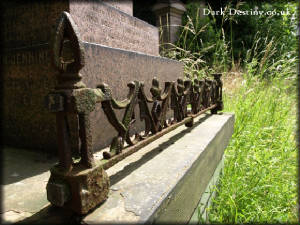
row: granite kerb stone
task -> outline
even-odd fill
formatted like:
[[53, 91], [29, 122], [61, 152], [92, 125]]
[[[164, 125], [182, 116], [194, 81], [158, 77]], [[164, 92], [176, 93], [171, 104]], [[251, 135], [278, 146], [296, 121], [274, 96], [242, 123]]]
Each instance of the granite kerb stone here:
[[[20, 191], [13, 203], [18, 203], [18, 198], [25, 203], [23, 207], [14, 206], [9, 198], [5, 199], [7, 209], [20, 211], [18, 220], [22, 223], [38, 224], [49, 223], [63, 224], [73, 222], [84, 224], [138, 223], [146, 222], [159, 223], [165, 222], [172, 223], [187, 223], [198, 205], [200, 198], [213, 174], [227, 145], [233, 131], [234, 121], [234, 115], [225, 113], [224, 114], [214, 115], [207, 114], [200, 117], [199, 121], [195, 121], [194, 128], [187, 128], [182, 125], [121, 161], [106, 171], [110, 177], [111, 183], [109, 199], [87, 215], [83, 217], [57, 207], [46, 204], [45, 182], [49, 176], [49, 172], [44, 172], [35, 176], [27, 178], [23, 182], [28, 186], [34, 184], [33, 192], [38, 192], [38, 199], [32, 199], [32, 195], [21, 195], [23, 190], [18, 182], [7, 186], [12, 196], [11, 186], [15, 186]], [[28, 211], [28, 206], [35, 206], [32, 215], [23, 215], [21, 210]], [[99, 151], [95, 156], [102, 155]], [[26, 157], [25, 152], [21, 157]], [[38, 206], [35, 201], [40, 201]]]
[[[50, 44], [43, 44], [32, 47], [27, 47], [11, 49], [7, 49], [1, 60], [3, 72], [3, 92], [4, 96], [3, 101], [3, 117], [4, 139], [7, 145], [49, 151], [49, 153], [56, 154], [56, 139], [55, 116], [47, 111], [44, 105], [44, 98], [56, 85], [56, 76], [57, 72], [52, 65], [51, 52], [52, 50]], [[97, 84], [104, 82], [108, 84], [112, 89], [113, 96], [118, 99], [122, 99], [126, 97], [128, 93], [127, 83], [136, 80], [145, 82], [145, 89], [148, 96], [153, 77], [157, 77], [160, 81], [163, 88], [165, 81], [172, 81], [183, 76], [183, 66], [180, 62], [161, 57], [147, 55], [142, 53], [113, 48], [93, 43], [84, 42], [84, 48], [86, 59], [86, 66], [80, 71], [83, 77], [83, 81], [89, 88], [95, 88]], [[108, 145], [112, 139], [117, 133], [108, 122], [101, 108], [101, 104], [98, 104], [95, 111], [91, 115], [93, 134], [93, 148], [95, 151]], [[138, 129], [143, 129], [143, 125], [138, 119], [137, 124]], [[79, 145], [74, 140], [73, 146]], [[75, 124], [71, 129], [77, 129]], [[119, 116], [121, 116], [122, 111], [120, 111]]]
[[[126, 173], [125, 177], [119, 178], [117, 182], [111, 186], [111, 192], [107, 201], [83, 219], [84, 223], [90, 224], [119, 222], [138, 223], [161, 223], [165, 222], [178, 223], [187, 223], [192, 216], [204, 191], [221, 159], [225, 149], [233, 132], [234, 118], [232, 114], [208, 116], [201, 124], [195, 124], [195, 128], [186, 130], [182, 127], [164, 136], [158, 142], [172, 142], [167, 146], [156, 146], [159, 144], [152, 143], [139, 152], [135, 154], [111, 168], [106, 170], [111, 178], [119, 171]], [[133, 171], [125, 172], [135, 160], [141, 160], [148, 151], [156, 151], [153, 157], [139, 165]], [[177, 135], [182, 132], [182, 135], [174, 142], [171, 136]]]

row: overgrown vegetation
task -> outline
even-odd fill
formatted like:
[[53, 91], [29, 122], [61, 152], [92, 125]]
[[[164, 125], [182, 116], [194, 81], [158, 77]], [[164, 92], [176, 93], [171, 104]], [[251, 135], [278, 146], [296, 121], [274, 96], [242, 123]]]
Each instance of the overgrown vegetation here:
[[[187, 5], [187, 11], [183, 18], [183, 25], [179, 33], [179, 39], [175, 45], [170, 44], [171, 48], [165, 50], [162, 54], [168, 57], [182, 61], [185, 65], [185, 73], [191, 76], [205, 76], [207, 71], [228, 71], [236, 68], [233, 67], [244, 67], [251, 62], [260, 62], [259, 66], [263, 69], [268, 67], [267, 63], [280, 62], [284, 59], [297, 58], [297, 42], [296, 38], [297, 24], [297, 5], [296, 1], [280, 1], [272, 4], [264, 1], [238, 2], [235, 4], [231, 2], [223, 6], [224, 15], [219, 16], [211, 15], [200, 18], [201, 10], [197, 1], [193, 1]], [[230, 14], [230, 9], [261, 11], [266, 12], [271, 11], [275, 11], [282, 15], [239, 16]], [[220, 10], [215, 4], [214, 9], [208, 4], [208, 10]], [[268, 61], [266, 59], [273, 59]]]
[[225, 95], [224, 103], [225, 107], [224, 111], [235, 112], [236, 119], [235, 126], [235, 130], [230, 143], [225, 152], [225, 164], [223, 174], [217, 189], [218, 195], [214, 200], [209, 212], [210, 217], [209, 220], [213, 223], [251, 223], [255, 222], [270, 223], [276, 223], [297, 222], [297, 152], [295, 136], [296, 128], [296, 93], [295, 82], [281, 78], [266, 82], [255, 79], [247, 78], [239, 89], [232, 95]]
[[[225, 165], [213, 204], [209, 209], [209, 222], [216, 223], [290, 223], [298, 221], [297, 209], [297, 174], [296, 119], [297, 96], [296, 91], [297, 65], [298, 61], [296, 32], [297, 24], [295, 14], [297, 7], [295, 1], [279, 1], [275, 3], [268, 1], [254, 1], [250, 3], [232, 2], [223, 6], [225, 11], [231, 8], [244, 10], [249, 9], [267, 10], [289, 11], [289, 14], [277, 16], [231, 16], [227, 14], [220, 16], [207, 16], [202, 19], [196, 2], [192, 2], [187, 5], [187, 13], [184, 20], [185, 24], [180, 31], [180, 37], [177, 44], [164, 51], [165, 56], [173, 58], [183, 62], [185, 66], [185, 72], [188, 77], [201, 77], [208, 76], [213, 72], [222, 72], [225, 85], [224, 98], [225, 111], [234, 112], [236, 117], [235, 131], [228, 147], [225, 152]], [[240, 83], [233, 88], [226, 85], [226, 81], [231, 79], [232, 70], [240, 77]]]

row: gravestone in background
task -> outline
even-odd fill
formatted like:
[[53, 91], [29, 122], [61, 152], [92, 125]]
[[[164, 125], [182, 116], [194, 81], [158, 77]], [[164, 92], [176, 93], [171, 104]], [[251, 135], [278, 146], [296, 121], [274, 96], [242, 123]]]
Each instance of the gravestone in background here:
[[161, 39], [160, 41], [162, 45], [163, 43], [164, 48], [167, 48], [171, 46], [167, 45], [170, 43], [175, 44], [178, 39], [179, 34], [178, 33], [182, 24], [182, 16], [183, 14], [186, 10], [185, 5], [179, 0], [164, 0], [160, 1], [156, 1], [158, 2], [152, 7], [152, 9], [156, 16], [156, 25], [157, 27], [161, 27]]
[[[104, 3], [100, 1], [83, 1], [65, 0], [61, 1], [23, 2], [18, 4], [13, 1], [2, 2], [3, 14], [3, 37], [1, 41], [1, 46], [4, 53], [1, 58], [1, 66], [3, 70], [3, 116], [2, 121], [5, 144], [13, 146], [40, 150], [56, 154], [56, 131], [55, 116], [49, 113], [44, 105], [44, 98], [55, 86], [55, 77], [57, 73], [52, 64], [52, 47], [51, 43], [58, 19], [62, 11], [69, 12], [78, 27], [81, 39], [84, 43], [84, 49], [86, 57], [86, 66], [82, 69], [83, 81], [89, 87], [93, 87], [102, 82], [106, 82], [112, 89], [114, 96], [119, 99], [126, 97], [128, 91], [127, 83], [136, 79], [145, 81], [145, 90], [150, 90], [151, 79], [155, 76], [162, 82], [176, 79], [183, 76], [183, 67], [181, 63], [165, 58], [159, 57], [158, 32], [157, 28], [132, 16], [132, 9], [130, 3], [122, 6], [116, 5], [117, 1]], [[93, 140], [93, 149], [98, 150], [108, 145], [111, 139], [116, 133], [106, 120], [99, 105], [91, 115]], [[73, 122], [70, 127], [73, 133], [77, 132], [77, 124]], [[72, 145], [74, 149], [78, 148], [78, 140], [74, 139]], [[140, 130], [142, 128], [141, 122], [138, 121]], [[118, 8], [126, 12], [121, 12]]]

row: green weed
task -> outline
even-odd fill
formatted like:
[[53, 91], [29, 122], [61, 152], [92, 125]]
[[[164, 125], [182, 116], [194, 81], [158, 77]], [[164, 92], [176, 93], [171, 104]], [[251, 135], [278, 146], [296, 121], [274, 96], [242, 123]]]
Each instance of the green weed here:
[[295, 80], [275, 79], [271, 81], [262, 81], [254, 78], [251, 80], [246, 80], [234, 97], [225, 95], [225, 111], [235, 112], [236, 119], [235, 124], [235, 130], [230, 143], [225, 152], [225, 161], [224, 170], [217, 190], [217, 197], [213, 200], [213, 204], [209, 212], [209, 220], [213, 223], [251, 223], [255, 222], [266, 223], [276, 223], [297, 222], [297, 151], [295, 138], [296, 126], [296, 95]]
[[[289, 16], [277, 17], [238, 17], [226, 16], [218, 17], [212, 16], [201, 23], [196, 3], [190, 3], [185, 20], [185, 26], [182, 27], [178, 43], [164, 50], [163, 55], [184, 62], [184, 70], [187, 77], [204, 77], [214, 72], [221, 72], [225, 74], [230, 68], [234, 68], [243, 74], [244, 81], [232, 92], [224, 91], [224, 111], [234, 112], [236, 117], [234, 134], [225, 152], [225, 161], [224, 170], [217, 188], [217, 195], [209, 209], [209, 222], [214, 223], [288, 223], [298, 222], [297, 210], [297, 150], [295, 137], [296, 131], [296, 79], [298, 58], [295, 46], [297, 45], [295, 22], [296, 3], [292, 1], [272, 4], [261, 2], [258, 7], [269, 11], [274, 7], [278, 9], [287, 9], [292, 12]], [[249, 9], [254, 6], [245, 2], [241, 4], [228, 4], [225, 9], [233, 7], [244, 9]], [[224, 80], [230, 78], [225, 75]]]

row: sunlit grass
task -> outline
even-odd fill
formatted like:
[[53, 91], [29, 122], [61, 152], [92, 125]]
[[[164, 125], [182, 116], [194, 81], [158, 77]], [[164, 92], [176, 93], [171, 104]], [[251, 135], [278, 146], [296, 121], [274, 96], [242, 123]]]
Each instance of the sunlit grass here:
[[[203, 27], [199, 21], [199, 9], [195, 8], [196, 14], [187, 15], [187, 23], [181, 28], [182, 32], [179, 38], [179, 45], [174, 45], [170, 48], [166, 49], [163, 55], [183, 62], [185, 75], [189, 78], [203, 78], [215, 72], [226, 74], [228, 70], [243, 74], [243, 79], [239, 76], [231, 86], [224, 86], [224, 112], [234, 112], [236, 117], [234, 134], [225, 152], [225, 161], [224, 170], [217, 188], [217, 195], [208, 211], [210, 223], [263, 223], [294, 223], [298, 221], [297, 196], [297, 172], [298, 166], [296, 140], [296, 109], [297, 105], [296, 80], [298, 57], [297, 50], [292, 48], [297, 44], [295, 19], [285, 17], [280, 21], [270, 17], [261, 20], [264, 28], [256, 30], [251, 37], [252, 47], [240, 49], [247, 53], [244, 57], [234, 60], [233, 53], [233, 38], [231, 32], [230, 39], [226, 39], [228, 30], [224, 29], [225, 21], [234, 21], [233, 17], [222, 16], [220, 26], [213, 15]], [[276, 39], [269, 31], [274, 31], [281, 25], [285, 30], [285, 36], [280, 32]], [[297, 6], [293, 3], [284, 3], [284, 7], [288, 7], [292, 11], [296, 11]], [[213, 31], [214, 32], [210, 39], [202, 40], [203, 35]], [[227, 3], [227, 8], [232, 8], [231, 3]], [[236, 78], [232, 77], [226, 81]]]
[[209, 210], [209, 220], [213, 223], [251, 223], [255, 222], [264, 223], [285, 223], [297, 222], [297, 152], [295, 136], [296, 134], [296, 93], [295, 80], [289, 80], [279, 79], [271, 81], [260, 81], [252, 79], [242, 85], [235, 95], [230, 97], [225, 95], [224, 103], [225, 107], [224, 111], [235, 112], [236, 117], [235, 130], [229, 145], [225, 152], [225, 161], [224, 170], [218, 188], [217, 197], [213, 200], [213, 204]]

